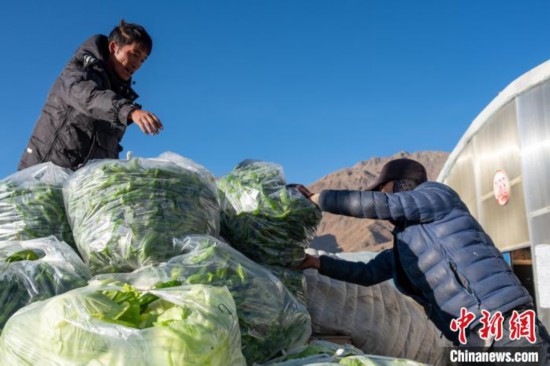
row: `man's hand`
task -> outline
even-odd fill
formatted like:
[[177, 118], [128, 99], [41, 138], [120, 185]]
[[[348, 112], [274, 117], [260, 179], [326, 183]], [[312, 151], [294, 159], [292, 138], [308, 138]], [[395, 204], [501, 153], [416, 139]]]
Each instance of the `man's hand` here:
[[313, 194], [309, 197], [309, 199], [310, 201], [317, 206], [319, 206], [319, 196], [321, 196], [317, 193]]
[[311, 268], [319, 270], [320, 268], [320, 261], [319, 257], [313, 256], [309, 254], [306, 253], [306, 256], [304, 260], [298, 265], [290, 267], [292, 269], [299, 270], [303, 270]]
[[285, 186], [288, 188], [293, 188], [299, 191], [302, 195], [308, 199], [313, 203], [318, 206], [319, 196], [319, 194], [315, 193], [313, 193], [307, 189], [308, 188], [301, 184], [289, 184]]
[[155, 135], [159, 133], [163, 129], [163, 125], [156, 115], [151, 112], [139, 109], [135, 109], [130, 113], [129, 118], [136, 123], [143, 132], [147, 135]]

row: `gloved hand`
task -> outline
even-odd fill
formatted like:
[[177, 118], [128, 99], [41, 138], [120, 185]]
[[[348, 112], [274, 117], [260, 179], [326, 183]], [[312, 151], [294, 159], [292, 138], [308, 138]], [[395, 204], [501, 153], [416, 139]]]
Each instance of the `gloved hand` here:
[[299, 270], [303, 270], [311, 268], [319, 270], [320, 268], [320, 258], [306, 253], [306, 256], [304, 260], [299, 264], [295, 266], [291, 266], [290, 269]]
[[305, 197], [309, 199], [310, 197], [314, 195], [314, 193], [313, 193], [307, 189], [304, 185], [300, 184], [287, 184], [286, 187], [289, 188], [294, 188], [296, 189]]

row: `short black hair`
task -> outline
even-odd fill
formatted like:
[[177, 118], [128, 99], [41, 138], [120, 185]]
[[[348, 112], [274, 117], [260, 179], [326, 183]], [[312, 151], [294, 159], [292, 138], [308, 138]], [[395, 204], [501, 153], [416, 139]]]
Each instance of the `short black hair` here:
[[153, 44], [152, 39], [145, 29], [140, 25], [132, 23], [127, 23], [122, 19], [119, 24], [110, 33], [108, 38], [109, 42], [114, 41], [119, 45], [126, 45], [131, 44], [135, 42], [146, 51], [148, 55], [151, 53]]

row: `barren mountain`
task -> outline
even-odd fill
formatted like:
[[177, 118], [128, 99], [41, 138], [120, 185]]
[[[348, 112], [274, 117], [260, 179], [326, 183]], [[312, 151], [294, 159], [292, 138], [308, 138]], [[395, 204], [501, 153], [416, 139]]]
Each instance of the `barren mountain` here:
[[[323, 217], [311, 247], [330, 252], [379, 251], [392, 246], [392, 240], [391, 231], [393, 226], [389, 223], [381, 220], [360, 219], [323, 213]], [[325, 189], [365, 189], [377, 177], [385, 163], [393, 159], [405, 157], [416, 160], [423, 164], [426, 168], [429, 180], [435, 180], [446, 160], [449, 154], [445, 152], [427, 151], [411, 153], [401, 152], [389, 157], [374, 157], [366, 161], [362, 161], [350, 168], [346, 168], [328, 175], [307, 187], [313, 192], [319, 192]]]

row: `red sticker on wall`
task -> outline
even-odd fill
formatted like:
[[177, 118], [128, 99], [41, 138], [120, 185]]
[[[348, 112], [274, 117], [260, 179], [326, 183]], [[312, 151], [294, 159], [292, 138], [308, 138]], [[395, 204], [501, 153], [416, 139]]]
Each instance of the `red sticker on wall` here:
[[495, 174], [493, 180], [493, 188], [495, 197], [498, 204], [502, 206], [507, 204], [510, 198], [511, 190], [510, 182], [506, 173], [502, 170], [498, 170]]

